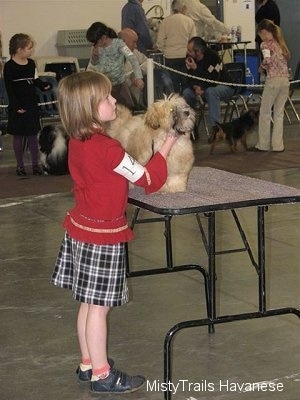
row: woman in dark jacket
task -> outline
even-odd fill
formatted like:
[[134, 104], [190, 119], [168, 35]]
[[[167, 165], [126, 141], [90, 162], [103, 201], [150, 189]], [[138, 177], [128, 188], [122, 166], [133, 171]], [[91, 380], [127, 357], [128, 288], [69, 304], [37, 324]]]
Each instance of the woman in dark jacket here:
[[[280, 12], [278, 7], [275, 1], [273, 0], [257, 0], [258, 6], [258, 8], [255, 15], [255, 19], [257, 26], [262, 20], [266, 19], [271, 20], [275, 25], [280, 26]], [[257, 35], [255, 40], [259, 48], [261, 41], [259, 35]]]

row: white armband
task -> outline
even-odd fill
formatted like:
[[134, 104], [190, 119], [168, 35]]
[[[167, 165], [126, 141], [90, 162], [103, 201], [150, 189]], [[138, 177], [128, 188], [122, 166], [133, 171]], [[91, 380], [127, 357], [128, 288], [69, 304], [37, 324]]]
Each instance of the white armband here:
[[115, 172], [123, 176], [132, 183], [136, 182], [137, 181], [143, 176], [145, 172], [145, 168], [134, 159], [129, 154], [125, 153], [123, 158], [119, 165], [114, 169]]
[[128, 57], [134, 55], [132, 51], [126, 46], [125, 47], [124, 45], [123, 50], [125, 57]]
[[262, 50], [263, 58], [266, 58], [271, 56], [271, 53], [269, 49], [264, 49]]

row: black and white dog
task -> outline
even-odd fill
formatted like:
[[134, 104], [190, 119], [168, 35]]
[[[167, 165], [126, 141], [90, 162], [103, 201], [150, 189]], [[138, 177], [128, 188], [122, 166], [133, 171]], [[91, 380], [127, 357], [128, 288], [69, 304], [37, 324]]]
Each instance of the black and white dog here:
[[40, 159], [44, 174], [47, 175], [63, 175], [69, 173], [68, 168], [68, 137], [66, 133], [62, 127], [58, 125], [47, 125], [39, 132], [38, 139], [40, 154]]

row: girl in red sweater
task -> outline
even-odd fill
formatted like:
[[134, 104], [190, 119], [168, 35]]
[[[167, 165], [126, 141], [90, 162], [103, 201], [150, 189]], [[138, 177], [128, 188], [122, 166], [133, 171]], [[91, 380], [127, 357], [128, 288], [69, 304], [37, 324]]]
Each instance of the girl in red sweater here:
[[90, 382], [92, 392], [131, 392], [139, 389], [145, 383], [145, 378], [139, 375], [131, 376], [114, 368], [113, 361], [107, 359], [107, 315], [111, 307], [120, 306], [128, 302], [128, 293], [125, 270], [125, 243], [134, 237], [128, 225], [125, 214], [128, 196], [129, 182], [144, 187], [148, 194], [157, 190], [165, 183], [167, 176], [166, 157], [177, 139], [171, 131], [162, 147], [144, 167], [126, 153], [118, 141], [109, 137], [105, 132], [104, 123], [116, 118], [116, 101], [111, 95], [111, 83], [103, 74], [87, 71], [68, 76], [61, 80], [58, 87], [58, 102], [62, 124], [70, 136], [69, 147], [69, 167], [74, 186], [75, 205], [67, 214], [64, 221], [66, 232], [57, 259], [52, 281], [54, 285], [72, 290], [74, 299], [80, 302], [77, 323], [77, 331], [82, 360], [77, 370], [79, 380]]

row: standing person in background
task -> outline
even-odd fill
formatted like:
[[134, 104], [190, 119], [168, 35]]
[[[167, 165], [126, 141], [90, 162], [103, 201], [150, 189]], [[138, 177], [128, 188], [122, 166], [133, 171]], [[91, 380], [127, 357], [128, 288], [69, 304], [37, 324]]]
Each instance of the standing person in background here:
[[[275, 25], [280, 26], [280, 12], [278, 7], [275, 1], [273, 0], [256, 0], [258, 5], [258, 8], [255, 15], [255, 20], [256, 24], [259, 24], [262, 20], [267, 19], [273, 21]], [[255, 39], [256, 42], [258, 47], [259, 48], [262, 41], [259, 35], [257, 35]]]
[[[249, 151], [267, 151], [271, 150], [275, 152], [284, 152], [283, 131], [284, 108], [289, 92], [289, 80], [288, 61], [290, 58], [290, 52], [281, 33], [281, 29], [270, 20], [265, 19], [258, 24], [257, 31], [262, 41], [260, 48], [263, 56], [263, 60], [260, 67], [265, 70], [267, 75], [263, 91], [261, 103], [259, 119], [258, 140], [256, 146], [249, 149]], [[271, 129], [272, 109], [273, 111], [273, 128], [271, 136]]]
[[132, 52], [121, 39], [117, 38], [116, 32], [101, 22], [94, 22], [88, 29], [86, 35], [87, 40], [93, 44], [92, 51], [92, 55], [86, 70], [104, 73], [109, 78], [112, 84], [112, 94], [120, 104], [124, 105], [131, 110], [135, 107], [128, 87], [126, 83], [126, 77], [124, 63], [124, 59], [128, 61], [132, 66], [134, 78], [133, 83], [138, 89], [142, 90], [144, 86], [143, 77], [138, 60]]
[[26, 176], [23, 158], [23, 151], [24, 141], [26, 138], [31, 156], [32, 168], [33, 175], [42, 175], [42, 171], [39, 166], [39, 153], [37, 135], [41, 128], [39, 112], [37, 101], [36, 87], [42, 90], [46, 90], [51, 89], [51, 84], [43, 81], [38, 78], [35, 62], [31, 58], [34, 43], [32, 38], [28, 34], [18, 33], [13, 36], [10, 40], [9, 45], [10, 60], [5, 63], [3, 72], [6, 89], [9, 101], [8, 112], [8, 133], [13, 135], [13, 147], [17, 163], [16, 175], [21, 176]]
[[153, 49], [153, 45], [150, 33], [149, 26], [144, 10], [142, 6], [143, 0], [128, 0], [122, 9], [121, 14], [121, 29], [128, 28], [134, 29], [138, 36], [137, 49], [146, 55], [147, 51]]
[[257, 0], [258, 6], [257, 12], [256, 12], [255, 16], [255, 20], [258, 25], [263, 19], [268, 19], [278, 26], [280, 26], [280, 12], [278, 7], [275, 1], [273, 0]]
[[[172, 14], [168, 16], [161, 22], [158, 33], [156, 47], [164, 54], [166, 66], [181, 72], [185, 71], [186, 44], [189, 40], [196, 35], [195, 25], [192, 19], [185, 15], [187, 7], [188, 0], [172, 0], [171, 9]], [[170, 72], [173, 82], [175, 92], [181, 93], [184, 85], [184, 78], [182, 75]]]
[[[105, 130], [105, 123], [116, 119], [116, 100], [110, 95], [111, 83], [105, 75], [89, 71], [68, 75], [59, 82], [58, 91], [58, 103], [62, 124], [70, 137], [69, 146], [69, 169], [74, 185], [75, 205], [67, 214], [64, 221], [65, 235], [60, 248], [51, 282], [58, 287], [72, 290], [73, 298], [80, 303], [77, 320], [77, 332], [81, 355], [81, 362], [77, 371], [79, 381], [90, 383], [92, 392], [101, 393], [127, 393], [137, 391], [145, 382], [145, 378], [140, 375], [131, 376], [115, 368], [112, 361], [107, 358], [107, 317], [111, 308], [121, 306], [128, 302], [128, 289], [126, 280], [125, 251], [125, 243], [133, 238], [133, 233], [128, 224], [126, 216], [129, 182], [144, 188], [148, 194], [159, 190], [167, 178], [167, 169], [166, 158], [177, 139], [175, 131], [170, 131], [161, 147], [144, 167], [126, 153], [118, 141], [108, 136]], [[122, 357], [126, 354], [126, 343], [122, 343], [125, 347]]]
[[231, 32], [226, 26], [213, 15], [207, 6], [203, 4], [198, 0], [188, 0], [187, 3], [186, 15], [193, 19], [196, 27], [196, 35], [202, 38], [207, 41], [210, 40], [215, 39], [219, 41], [221, 40], [222, 35], [227, 35]]

